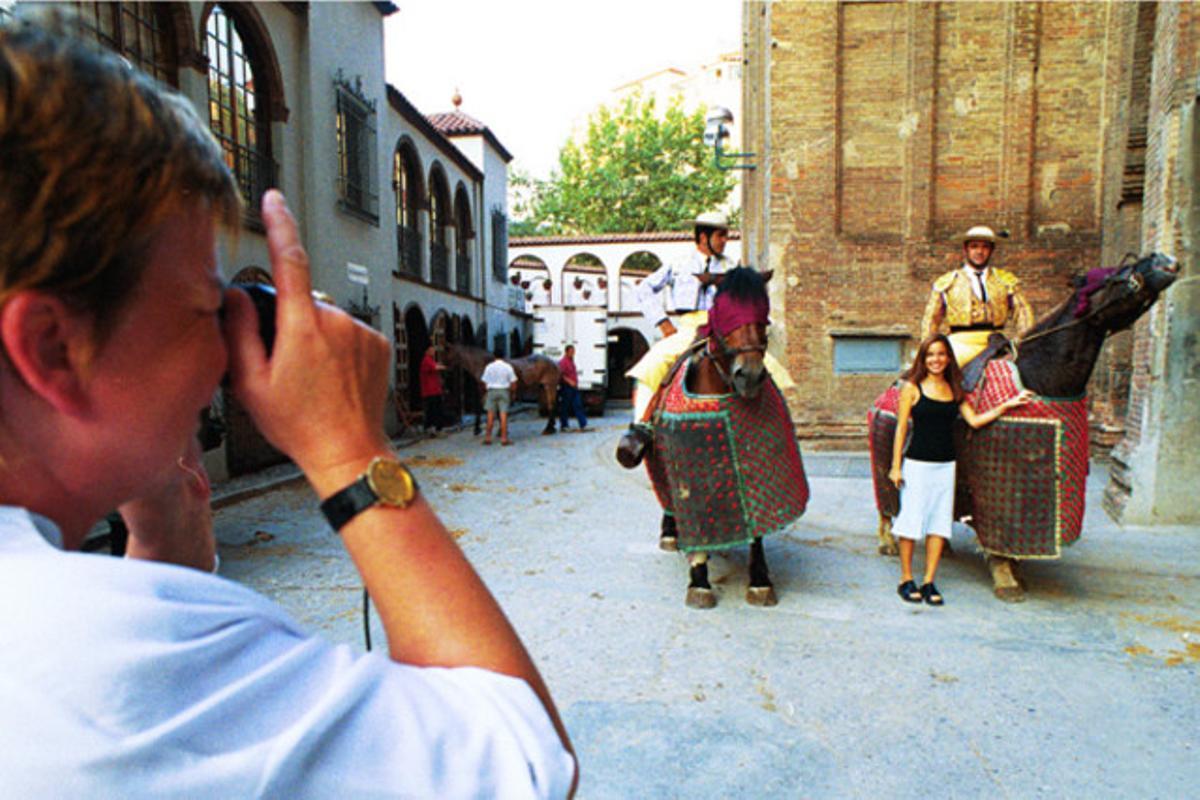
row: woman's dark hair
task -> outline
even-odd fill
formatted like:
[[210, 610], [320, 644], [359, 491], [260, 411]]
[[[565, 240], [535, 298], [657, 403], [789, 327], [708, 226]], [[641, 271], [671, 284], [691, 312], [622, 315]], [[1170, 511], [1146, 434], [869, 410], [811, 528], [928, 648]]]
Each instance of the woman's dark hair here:
[[963, 383], [962, 373], [956, 359], [948, 337], [944, 334], [936, 333], [922, 341], [912, 364], [908, 371], [903, 376], [907, 382], [917, 385], [929, 374], [926, 365], [926, 359], [929, 349], [934, 343], [941, 342], [945, 348], [948, 356], [947, 366], [945, 372], [945, 377], [952, 390], [954, 402], [960, 405], [965, 399], [965, 392], [962, 387]]

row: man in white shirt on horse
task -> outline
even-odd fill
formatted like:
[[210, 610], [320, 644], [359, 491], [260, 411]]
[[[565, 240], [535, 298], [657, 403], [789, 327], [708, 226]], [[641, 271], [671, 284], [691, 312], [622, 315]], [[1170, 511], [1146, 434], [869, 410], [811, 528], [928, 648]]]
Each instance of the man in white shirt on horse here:
[[[663, 266], [642, 280], [635, 289], [635, 298], [646, 318], [652, 320], [663, 336], [626, 374], [635, 379], [633, 395], [633, 419], [629, 429], [622, 437], [617, 449], [617, 460], [627, 468], [632, 468], [641, 462], [653, 438], [645, 418], [662, 382], [675, 361], [695, 340], [697, 330], [705, 324], [721, 277], [735, 266], [724, 254], [729, 235], [729, 223], [725, 214], [706, 211], [692, 221], [695, 250], [681, 261]], [[795, 385], [783, 366], [768, 354], [765, 363], [773, 379], [781, 390]]]

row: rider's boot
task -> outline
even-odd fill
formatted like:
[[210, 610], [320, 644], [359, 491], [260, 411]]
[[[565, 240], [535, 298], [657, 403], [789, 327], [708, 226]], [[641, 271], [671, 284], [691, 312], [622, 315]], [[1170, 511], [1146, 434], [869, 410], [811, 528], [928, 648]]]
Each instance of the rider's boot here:
[[631, 469], [640, 464], [653, 443], [653, 436], [650, 426], [644, 423], [633, 423], [620, 439], [616, 451], [616, 459], [624, 468]]

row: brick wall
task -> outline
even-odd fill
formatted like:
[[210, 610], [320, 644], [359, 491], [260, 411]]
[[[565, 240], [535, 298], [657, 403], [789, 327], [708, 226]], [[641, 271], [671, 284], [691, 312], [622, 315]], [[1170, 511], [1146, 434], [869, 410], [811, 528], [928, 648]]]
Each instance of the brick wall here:
[[[769, 119], [746, 118], [747, 128], [766, 127], [769, 162], [748, 176], [746, 192], [767, 191], [769, 258], [787, 287], [775, 297], [783, 302], [787, 363], [800, 388], [791, 399], [799, 434], [861, 443], [867, 406], [889, 381], [889, 375], [834, 375], [834, 334], [909, 335], [911, 353], [932, 279], [961, 262], [960, 233], [975, 223], [1011, 230], [1012, 238], [1000, 245], [993, 263], [1018, 273], [1037, 313], [1046, 312], [1064, 296], [1067, 276], [1100, 263], [1104, 174], [1108, 161], [1104, 98], [1111, 88], [1118, 49], [1110, 46], [1129, 23], [1110, 4], [940, 3], [773, 3], [769, 10], [770, 53], [747, 53], [769, 62]], [[747, 217], [748, 237], [758, 221]]]
[[[1116, 518], [1131, 522], [1196, 521], [1200, 519], [1193, 489], [1200, 477], [1200, 406], [1194, 395], [1200, 372], [1200, 290], [1194, 277], [1200, 258], [1200, 45], [1200, 11], [1195, 4], [1159, 3], [1153, 22], [1152, 56], [1144, 149], [1144, 179], [1140, 226], [1140, 249], [1165, 251], [1181, 260], [1182, 276], [1165, 298], [1146, 314], [1134, 328], [1130, 360], [1130, 387], [1124, 437], [1114, 451], [1110, 483], [1105, 495], [1105, 508]], [[1129, 102], [1131, 113], [1141, 114], [1136, 102]], [[1135, 57], [1132, 69], [1136, 72], [1142, 59]], [[1120, 222], [1110, 213], [1114, 226]]]

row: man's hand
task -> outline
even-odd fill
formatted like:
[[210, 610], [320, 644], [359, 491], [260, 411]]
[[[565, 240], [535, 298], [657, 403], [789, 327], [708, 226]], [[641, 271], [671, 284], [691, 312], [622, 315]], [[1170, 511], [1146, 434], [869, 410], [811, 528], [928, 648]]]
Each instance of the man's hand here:
[[216, 549], [209, 502], [211, 493], [209, 480], [200, 460], [201, 449], [197, 438], [193, 437], [185, 453], [181, 455], [175, 467], [165, 471], [160, 482], [141, 497], [128, 501], [118, 509], [129, 531], [126, 557], [171, 563], [206, 571], [214, 570]]
[[236, 289], [229, 292], [226, 323], [233, 391], [268, 441], [294, 459], [320, 493], [341, 488], [348, 476], [361, 470], [371, 458], [388, 450], [389, 442], [383, 430], [390, 348], [385, 338], [335, 307], [313, 301], [308, 257], [300, 243], [295, 222], [278, 190], [270, 190], [263, 196], [262, 217], [267, 229], [268, 248], [278, 295], [276, 343], [269, 360], [257, 335], [250, 299]]
[[657, 325], [664, 338], [675, 334], [677, 330], [670, 319], [665, 319]]

